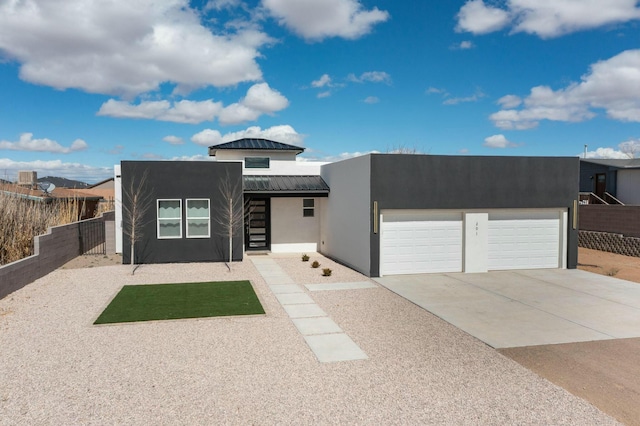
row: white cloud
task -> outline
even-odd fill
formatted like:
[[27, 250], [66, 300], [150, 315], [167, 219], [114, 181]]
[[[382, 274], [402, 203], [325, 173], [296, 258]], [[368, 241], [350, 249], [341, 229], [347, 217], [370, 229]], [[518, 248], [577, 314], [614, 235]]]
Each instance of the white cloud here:
[[0, 150], [11, 150], [22, 151], [43, 152], [67, 154], [73, 152], [85, 150], [88, 146], [88, 145], [83, 139], [75, 139], [70, 146], [64, 147], [57, 142], [46, 138], [38, 139], [33, 139], [33, 133], [24, 133], [20, 135], [19, 140], [14, 142], [4, 140], [0, 140]]
[[0, 3], [0, 49], [4, 57], [20, 63], [20, 76], [23, 80], [60, 89], [76, 88], [88, 92], [131, 97], [158, 89], [164, 83], [176, 84], [179, 93], [206, 86], [227, 87], [243, 82], [262, 80], [262, 73], [255, 59], [261, 54], [258, 49], [273, 41], [265, 34], [247, 25], [231, 34], [228, 29], [218, 33], [202, 24], [199, 12], [191, 8], [188, 0], [168, 0], [164, 1], [144, 0], [131, 1], [117, 0], [106, 2], [79, 0], [31, 0], [27, 1], [7, 1]]
[[482, 0], [471, 0], [464, 4], [461, 8], [457, 16], [458, 22], [456, 30], [460, 32], [470, 32], [476, 34], [483, 34], [499, 30], [505, 27], [510, 21], [509, 13], [504, 10], [486, 5]]
[[258, 83], [249, 88], [245, 97], [238, 102], [223, 108], [222, 102], [215, 102], [211, 99], [203, 101], [194, 101], [184, 100], [171, 103], [167, 100], [157, 101], [143, 101], [137, 104], [111, 99], [102, 105], [96, 115], [122, 118], [145, 119], [183, 123], [197, 124], [218, 118], [221, 124], [237, 124], [242, 122], [255, 120], [263, 114], [271, 114], [287, 107], [289, 101], [276, 90], [270, 88], [267, 83]]
[[485, 138], [485, 143], [484, 141], [483, 146], [491, 148], [505, 148], [514, 147], [518, 145], [509, 141], [503, 134], [498, 134]]
[[246, 96], [237, 103], [232, 104], [224, 108], [221, 112], [218, 119], [221, 125], [234, 124], [238, 124], [243, 122], [255, 120], [263, 114], [272, 114], [286, 108], [289, 103], [287, 99], [276, 90], [270, 88], [267, 83], [260, 83], [252, 86], [248, 91]]
[[331, 87], [331, 77], [327, 74], [323, 74], [318, 80], [312, 81], [311, 85], [315, 88], [319, 88], [324, 87], [326, 86]]
[[434, 87], [430, 87], [426, 90], [426, 94], [447, 94], [446, 90]]
[[[448, 98], [443, 101], [443, 105], [456, 105], [461, 103], [465, 103], [476, 102], [487, 96], [481, 91], [479, 89], [474, 95], [463, 97]], [[446, 97], [449, 95], [447, 94], [444, 96]]]
[[[629, 159], [628, 155], [620, 151], [613, 148], [608, 147], [606, 148], [598, 148], [594, 151], [588, 151], [586, 157], [586, 158], [597, 159]], [[580, 153], [579, 156], [582, 157], [584, 156], [584, 153]]]
[[219, 11], [225, 9], [229, 9], [241, 6], [240, 0], [209, 0], [205, 6], [205, 10], [215, 10]]
[[299, 157], [298, 158], [299, 161], [308, 161], [331, 162], [335, 162], [352, 158], [374, 153], [380, 153], [376, 149], [371, 151], [367, 151], [361, 152], [358, 151], [354, 152], [345, 152], [335, 155], [316, 155], [310, 156], [308, 155], [303, 158]]
[[[602, 147], [598, 148], [594, 151], [587, 151], [586, 158], [599, 159], [621, 159], [640, 158], [640, 139], [630, 139], [630, 140], [620, 143], [616, 149], [609, 147]], [[583, 157], [585, 153], [582, 153], [578, 156]]]
[[199, 145], [205, 146], [209, 146], [221, 143], [222, 137], [219, 131], [210, 129], [206, 129], [196, 134], [191, 137], [191, 141]]
[[380, 71], [371, 71], [362, 73], [359, 77], [354, 75], [355, 74], [351, 74], [346, 78], [350, 81], [358, 83], [370, 82], [377, 83], [382, 83], [391, 84], [391, 77], [388, 73]]
[[486, 4], [483, 0], [470, 0], [462, 6], [458, 15], [458, 21], [457, 30], [469, 32], [476, 34], [484, 34], [502, 29], [510, 25], [513, 33], [522, 32], [538, 35], [543, 38], [557, 37], [569, 33], [640, 19], [640, 10], [637, 6], [637, 0], [507, 0], [503, 8], [494, 7]]
[[163, 138], [163, 141], [170, 143], [172, 145], [180, 145], [184, 144], [184, 140], [180, 137], [179, 137], [172, 135], [168, 135]]
[[390, 15], [386, 11], [382, 11], [374, 7], [372, 10], [364, 10], [362, 4], [356, 0], [263, 0], [262, 2], [271, 15], [275, 17], [279, 23], [305, 39], [314, 40], [319, 40], [329, 37], [341, 37], [347, 39], [356, 39], [370, 33], [373, 26], [389, 19]]
[[329, 91], [325, 91], [317, 94], [317, 98], [321, 98], [319, 99], [330, 97], [332, 93]]
[[165, 100], [159, 101], [143, 101], [136, 105], [125, 101], [118, 101], [114, 99], [110, 99], [102, 105], [97, 113], [98, 116], [108, 116], [118, 118], [147, 119], [152, 119], [162, 121], [196, 124], [206, 121], [211, 121], [219, 114], [222, 109], [222, 103], [210, 100], [202, 101], [194, 101], [184, 100], [171, 103]]
[[247, 107], [258, 111], [262, 113], [272, 113], [286, 108], [289, 104], [288, 100], [276, 90], [270, 88], [267, 83], [260, 83], [252, 86], [248, 91], [244, 99], [240, 101], [241, 104]]
[[17, 181], [18, 171], [25, 170], [32, 170], [37, 172], [39, 176], [54, 176], [83, 181], [89, 183], [94, 183], [113, 176], [113, 167], [96, 167], [78, 163], [65, 163], [59, 160], [45, 161], [38, 160], [26, 162], [22, 161], [15, 161], [8, 158], [0, 158], [0, 168], [3, 174], [0, 178], [6, 179], [12, 181]]
[[304, 141], [304, 135], [299, 134], [291, 125], [279, 125], [264, 129], [257, 126], [252, 126], [240, 131], [227, 133], [223, 136], [218, 130], [206, 129], [194, 135], [191, 140], [198, 145], [207, 146], [215, 145], [232, 141], [244, 138], [260, 138], [267, 139], [298, 146], [302, 146]]
[[494, 113], [490, 117], [496, 126], [503, 129], [526, 129], [536, 127], [541, 120], [576, 122], [588, 120], [596, 116], [596, 110], [605, 110], [608, 117], [615, 120], [631, 122], [640, 122], [640, 50], [628, 50], [612, 58], [592, 64], [589, 74], [582, 76], [580, 83], [573, 83], [562, 89], [555, 91], [547, 86], [539, 86], [532, 88], [530, 94], [523, 100], [522, 109], [513, 109], [516, 104], [517, 96], [511, 95], [501, 98], [502, 107], [510, 108]]
[[458, 44], [452, 45], [451, 48], [453, 50], [467, 50], [471, 49], [475, 47], [473, 43], [470, 41], [463, 41]]
[[377, 97], [373, 96], [369, 96], [363, 100], [364, 103], [371, 104], [379, 103], [380, 101], [381, 100]]
[[518, 96], [512, 95], [505, 95], [496, 102], [504, 108], [513, 108], [517, 107], [522, 103], [522, 99]]
[[179, 156], [173, 157], [168, 160], [172, 161], [215, 161], [215, 157], [213, 157], [206, 155], [200, 154], [196, 154], [198, 155], [188, 156]]

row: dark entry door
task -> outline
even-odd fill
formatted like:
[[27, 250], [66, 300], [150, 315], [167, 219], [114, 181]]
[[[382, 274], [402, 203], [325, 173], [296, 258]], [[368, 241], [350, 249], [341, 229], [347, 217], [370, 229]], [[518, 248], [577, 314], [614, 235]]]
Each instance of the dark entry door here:
[[606, 190], [606, 174], [596, 174], [595, 179], [595, 193], [598, 197], [603, 198]]
[[246, 205], [247, 210], [245, 215], [246, 219], [245, 228], [245, 250], [270, 250], [270, 233], [269, 231], [270, 217], [269, 213], [270, 207], [269, 199], [261, 198], [251, 198]]

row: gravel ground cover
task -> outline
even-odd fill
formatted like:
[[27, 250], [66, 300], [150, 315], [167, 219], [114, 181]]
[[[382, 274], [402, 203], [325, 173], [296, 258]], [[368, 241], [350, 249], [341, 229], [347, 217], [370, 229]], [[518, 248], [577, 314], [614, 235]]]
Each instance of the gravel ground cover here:
[[[0, 425], [142, 424], [492, 424], [617, 424], [614, 420], [580, 398], [543, 379], [461, 331], [385, 289], [314, 292], [312, 297], [369, 356], [369, 360], [320, 364], [249, 260], [234, 263], [231, 273], [221, 263], [142, 265], [132, 277], [128, 265], [57, 270], [0, 301]], [[266, 311], [265, 316], [194, 319], [94, 326], [94, 320], [124, 284], [185, 282], [250, 279]], [[311, 283], [306, 264], [277, 259], [297, 283]], [[344, 283], [353, 271], [336, 264], [331, 278]], [[351, 281], [362, 281], [358, 273]]]

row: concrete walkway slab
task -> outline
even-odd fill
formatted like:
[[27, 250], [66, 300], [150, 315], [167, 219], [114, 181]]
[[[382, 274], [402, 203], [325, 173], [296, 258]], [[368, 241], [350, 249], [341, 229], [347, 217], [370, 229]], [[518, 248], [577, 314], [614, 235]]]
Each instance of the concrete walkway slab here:
[[343, 331], [330, 317], [315, 317], [313, 318], [301, 318], [293, 319], [293, 323], [297, 328], [303, 336], [311, 335], [337, 333], [342, 333]]
[[369, 281], [363, 282], [354, 282], [342, 283], [320, 284], [306, 284], [305, 287], [310, 291], [324, 291], [347, 290], [361, 289], [372, 288], [377, 288], [376, 285]]
[[269, 287], [274, 294], [281, 294], [300, 293], [304, 293], [304, 290], [297, 285], [293, 284], [284, 284], [282, 285], [273, 285], [269, 286]]
[[476, 274], [453, 273], [382, 277], [375, 280], [384, 286], [492, 346], [498, 348], [565, 343], [633, 337], [640, 337], [640, 285], [608, 277], [577, 270], [528, 270], [524, 271], [505, 271]]
[[326, 312], [322, 308], [313, 302], [312, 304], [305, 304], [283, 305], [284, 310], [285, 310], [290, 318], [299, 318], [322, 317], [327, 316]]
[[[367, 355], [352, 340], [314, 301], [304, 290], [295, 283], [273, 259], [261, 258], [253, 261], [256, 268], [273, 292], [275, 296], [298, 330], [304, 337], [309, 347], [320, 362], [336, 362], [360, 359], [367, 359]], [[370, 287], [377, 287], [370, 282], [360, 283], [341, 283], [333, 289], [348, 289]]]
[[304, 336], [306, 341], [316, 356], [319, 361], [324, 363], [331, 362], [347, 361], [368, 359], [367, 355], [346, 334], [341, 333], [339, 334], [326, 334], [320, 335]]
[[286, 293], [284, 294], [277, 294], [275, 295], [279, 302], [283, 305], [308, 304], [312, 304], [315, 302], [305, 293]]

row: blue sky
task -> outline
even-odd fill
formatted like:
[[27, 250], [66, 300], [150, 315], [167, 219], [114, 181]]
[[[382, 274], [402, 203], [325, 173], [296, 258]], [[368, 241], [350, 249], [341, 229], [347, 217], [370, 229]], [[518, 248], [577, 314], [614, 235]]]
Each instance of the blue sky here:
[[305, 146], [304, 159], [334, 160], [373, 151], [386, 152], [403, 147], [434, 155], [501, 155], [580, 156], [587, 144], [589, 157], [627, 158], [640, 155], [640, 6], [636, 0], [443, 0], [410, 2], [387, 0], [168, 0], [162, 1], [0, 0], [0, 176], [15, 179], [18, 170], [36, 170], [39, 176], [54, 175], [95, 182], [111, 176], [113, 164], [132, 159], [205, 159], [207, 146], [247, 136], [267, 138]]

